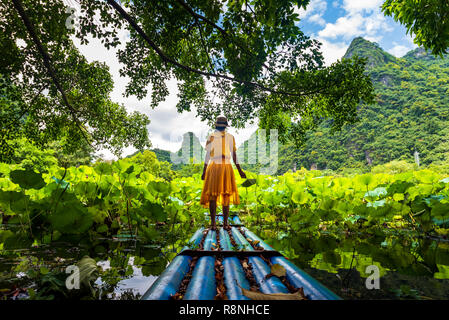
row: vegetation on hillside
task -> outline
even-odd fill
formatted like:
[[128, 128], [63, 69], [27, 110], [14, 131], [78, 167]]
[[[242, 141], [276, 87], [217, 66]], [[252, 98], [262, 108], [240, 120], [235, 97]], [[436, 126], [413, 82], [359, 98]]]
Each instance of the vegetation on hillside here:
[[[422, 49], [413, 50], [401, 58], [396, 58], [385, 52], [377, 45], [360, 38], [355, 38], [345, 55], [357, 55], [368, 58], [366, 73], [370, 75], [376, 90], [376, 104], [360, 106], [357, 113], [360, 120], [355, 124], [344, 126], [341, 132], [332, 133], [330, 122], [326, 122], [313, 132], [308, 133], [304, 148], [296, 148], [294, 144], [290, 143], [280, 145], [278, 173], [282, 174], [288, 170], [298, 167], [338, 170], [346, 168], [357, 168], [368, 172], [371, 167], [395, 160], [404, 160], [413, 163], [419, 156], [419, 164], [426, 166], [433, 164], [449, 166], [449, 59], [436, 58]], [[254, 151], [250, 156], [253, 164], [255, 160]]]

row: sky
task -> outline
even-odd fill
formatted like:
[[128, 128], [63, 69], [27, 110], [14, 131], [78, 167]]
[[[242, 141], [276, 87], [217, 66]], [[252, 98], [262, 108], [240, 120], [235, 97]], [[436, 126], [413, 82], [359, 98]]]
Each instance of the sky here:
[[[305, 34], [320, 41], [322, 45], [322, 50], [327, 66], [341, 58], [352, 41], [356, 37], [361, 36], [370, 41], [377, 42], [383, 49], [397, 57], [401, 57], [409, 51], [416, 48], [410, 36], [406, 35], [406, 29], [389, 17], [385, 17], [381, 12], [380, 7], [385, 0], [311, 0], [306, 10], [300, 9], [296, 10], [301, 19], [298, 24]], [[96, 39], [92, 39], [88, 45], [81, 45], [78, 40], [74, 39], [76, 45], [89, 61], [95, 60], [105, 62], [109, 67], [114, 80], [114, 89], [111, 95], [113, 101], [123, 104], [129, 112], [138, 111], [147, 115], [151, 122], [148, 127], [153, 148], [159, 148], [176, 152], [180, 148], [182, 134], [189, 131], [193, 132], [199, 137], [200, 141], [204, 146], [207, 136], [207, 132], [211, 129], [197, 117], [195, 111], [180, 113], [176, 112], [177, 94], [176, 81], [171, 81], [168, 85], [170, 95], [154, 110], [150, 108], [150, 94], [142, 101], [133, 96], [125, 97], [124, 92], [129, 79], [120, 76], [119, 72], [120, 66], [116, 57], [116, 50], [108, 50]], [[244, 142], [257, 129], [257, 122], [239, 130], [230, 127], [228, 131], [235, 136], [237, 146]], [[108, 150], [102, 150], [99, 154], [105, 159], [116, 159]], [[136, 151], [132, 146], [124, 149], [122, 156], [128, 155]], [[124, 31], [119, 37], [125, 41], [128, 34]]]

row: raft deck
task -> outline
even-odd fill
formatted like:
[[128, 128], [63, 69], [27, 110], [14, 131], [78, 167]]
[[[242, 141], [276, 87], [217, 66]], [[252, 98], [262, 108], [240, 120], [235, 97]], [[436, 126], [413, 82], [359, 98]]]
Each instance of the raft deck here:
[[[220, 259], [222, 266], [222, 277], [226, 291], [226, 297], [230, 300], [250, 300], [242, 294], [242, 287], [250, 291], [250, 281], [254, 287], [255, 281], [261, 292], [266, 294], [279, 293], [291, 293], [293, 289], [303, 288], [305, 298], [312, 300], [338, 300], [342, 299], [318, 281], [299, 268], [252, 232], [243, 226], [237, 215], [230, 216], [231, 231], [229, 232], [220, 227], [215, 231], [209, 229], [199, 228], [189, 241], [191, 247], [187, 246], [177, 255], [141, 298], [143, 300], [170, 300], [176, 295], [182, 283], [189, 282], [182, 298], [184, 300], [214, 300], [217, 293], [216, 266], [216, 259]], [[272, 264], [278, 264], [284, 267], [286, 271], [286, 275], [282, 282], [276, 275], [266, 279], [266, 275], [270, 274]], [[244, 265], [247, 269], [250, 264], [251, 274], [251, 279], [248, 279], [248, 272], [245, 273]], [[217, 221], [222, 224], [223, 216], [217, 215]], [[238, 251], [234, 250], [231, 242], [240, 247]], [[242, 265], [242, 259], [248, 262]], [[202, 250], [197, 249], [201, 244]]]

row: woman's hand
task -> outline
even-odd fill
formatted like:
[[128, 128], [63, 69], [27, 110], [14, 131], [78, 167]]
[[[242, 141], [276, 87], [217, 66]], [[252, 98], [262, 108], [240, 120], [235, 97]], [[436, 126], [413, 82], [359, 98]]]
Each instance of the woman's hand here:
[[243, 170], [240, 170], [239, 172], [240, 176], [242, 179], [246, 179], [247, 178], [245, 172], [244, 174]]
[[204, 180], [205, 178], [205, 172], [203, 171], [201, 178], [201, 180]]

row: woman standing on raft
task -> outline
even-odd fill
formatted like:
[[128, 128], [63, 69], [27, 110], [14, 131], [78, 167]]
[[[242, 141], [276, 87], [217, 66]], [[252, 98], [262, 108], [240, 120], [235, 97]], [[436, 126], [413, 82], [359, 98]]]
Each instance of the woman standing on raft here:
[[231, 162], [231, 156], [242, 179], [247, 177], [241, 168], [237, 160], [235, 141], [234, 136], [225, 131], [228, 126], [226, 117], [222, 116], [217, 118], [215, 125], [216, 129], [208, 138], [206, 145], [206, 153], [205, 162], [201, 179], [204, 181], [201, 197], [200, 204], [207, 208], [209, 206], [211, 217], [211, 229], [215, 231], [216, 227], [215, 219], [217, 203], [222, 205], [224, 219], [223, 228], [229, 229], [228, 219], [229, 215], [229, 205], [232, 204], [236, 205], [240, 203], [235, 177]]

